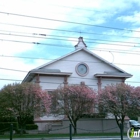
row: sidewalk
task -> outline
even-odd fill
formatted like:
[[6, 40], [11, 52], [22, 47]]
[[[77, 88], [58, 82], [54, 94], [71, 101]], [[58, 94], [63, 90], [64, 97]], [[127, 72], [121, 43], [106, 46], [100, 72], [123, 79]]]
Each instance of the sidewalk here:
[[[95, 137], [91, 136], [92, 137], [89, 136], [87, 137], [73, 137], [72, 140], [120, 140], [120, 136], [93, 136]], [[56, 138], [13, 138], [13, 140], [70, 140], [70, 138], [69, 137], [65, 137], [61, 138], [60, 136], [60, 138], [54, 137]], [[127, 136], [124, 136], [124, 140], [128, 140]], [[0, 139], [3, 140], [9, 140], [9, 138], [7, 139]], [[134, 140], [133, 138], [132, 140]]]

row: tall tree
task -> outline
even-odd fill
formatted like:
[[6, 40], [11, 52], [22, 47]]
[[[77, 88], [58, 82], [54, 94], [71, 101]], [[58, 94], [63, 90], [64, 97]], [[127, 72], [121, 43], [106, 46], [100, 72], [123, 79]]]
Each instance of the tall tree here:
[[132, 104], [130, 108], [132, 110], [128, 112], [128, 116], [132, 117], [130, 118], [138, 119], [138, 117], [140, 114], [140, 86], [134, 88], [134, 93], [133, 91], [131, 103]]
[[[133, 108], [137, 109], [138, 108], [137, 106], [138, 100], [135, 99], [136, 95], [134, 91], [135, 91], [135, 88], [129, 85], [122, 83], [119, 84], [111, 85], [106, 86], [101, 92], [99, 95], [98, 102], [99, 100], [99, 105], [103, 107], [105, 111], [114, 115], [118, 126], [120, 130], [121, 138], [121, 140], [123, 140], [124, 124], [124, 120], [125, 116], [129, 116], [127, 115], [131, 113], [135, 114], [135, 110], [133, 110]], [[134, 104], [134, 99], [135, 100], [136, 100], [134, 105], [133, 102]]]
[[67, 116], [72, 125], [74, 129], [74, 134], [78, 133], [77, 132], [77, 121], [81, 118], [83, 114], [88, 114], [93, 113], [94, 109], [93, 111], [95, 101], [96, 93], [90, 88], [84, 85], [68, 85], [65, 87], [60, 87], [56, 90], [53, 92], [52, 97], [52, 103], [53, 107], [52, 108], [55, 113], [63, 114]]
[[7, 113], [8, 114], [10, 114], [16, 118], [21, 128], [21, 132], [23, 130], [23, 126], [24, 127], [29, 116], [38, 116], [42, 114], [42, 113], [46, 113], [50, 110], [49, 109], [51, 102], [49, 95], [44, 91], [43, 92], [41, 88], [38, 84], [28, 83], [23, 83], [19, 84], [17, 83], [13, 83], [15, 84], [10, 84], [6, 86], [3, 87], [0, 91], [0, 103], [1, 101], [0, 107], [4, 109]]

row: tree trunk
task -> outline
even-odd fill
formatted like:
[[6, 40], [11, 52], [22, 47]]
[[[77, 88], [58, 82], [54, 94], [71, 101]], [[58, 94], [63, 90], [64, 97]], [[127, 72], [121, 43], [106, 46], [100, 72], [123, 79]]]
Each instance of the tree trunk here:
[[24, 134], [23, 133], [23, 128], [21, 124], [20, 129], [20, 135]]
[[115, 118], [118, 126], [120, 130], [120, 132], [121, 140], [123, 140], [124, 126], [124, 119], [125, 117], [126, 116], [122, 115], [121, 119], [117, 119], [117, 115], [115, 115]]
[[120, 128], [121, 140], [123, 140], [123, 136], [124, 128], [123, 121], [120, 125]]
[[74, 121], [74, 135], [78, 134], [77, 133], [77, 121]]
[[23, 119], [19, 116], [20, 117], [17, 117], [18, 124], [20, 128], [20, 135], [24, 134], [25, 132], [26, 120], [25, 118], [25, 120]]

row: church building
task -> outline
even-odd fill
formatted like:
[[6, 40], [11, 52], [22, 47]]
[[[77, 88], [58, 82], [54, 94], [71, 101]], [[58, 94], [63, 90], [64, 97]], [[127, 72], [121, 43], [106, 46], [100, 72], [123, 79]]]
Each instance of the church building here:
[[83, 40], [83, 37], [79, 37], [79, 41], [78, 42], [76, 46], [75, 44], [75, 50], [72, 52], [55, 60], [40, 66], [28, 72], [26, 76], [23, 80], [23, 82], [32, 82], [39, 83], [42, 88], [42, 89], [46, 90], [50, 92], [56, 89], [60, 86], [68, 84], [84, 84], [98, 91], [99, 91], [105, 86], [112, 83], [116, 83], [125, 82], [126, 79], [132, 77], [132, 75], [128, 73], [114, 65], [90, 51], [88, 49], [86, 45]]
[[[79, 40], [77, 44], [74, 51], [70, 53], [55, 60], [40, 66], [28, 72], [28, 73], [23, 80], [23, 82], [30, 82], [39, 83], [42, 88], [42, 89], [46, 90], [51, 93], [51, 91], [55, 90], [56, 89], [60, 86], [64, 86], [68, 84], [70, 85], [73, 84], [81, 84], [86, 85], [93, 89], [97, 91], [99, 91], [105, 86], [109, 84], [113, 84], [118, 83], [125, 82], [126, 79], [132, 77], [132, 75], [128, 73], [114, 65], [90, 51], [88, 49], [85, 43], [84, 42], [82, 37], [79, 37]], [[50, 114], [47, 116], [43, 116], [35, 119], [35, 123], [39, 126], [38, 130], [43, 130], [47, 131], [51, 123], [51, 128], [53, 127], [52, 126], [58, 129], [65, 126], [65, 119], [64, 115], [60, 115], [56, 117]], [[94, 122], [92, 121], [91, 125]]]

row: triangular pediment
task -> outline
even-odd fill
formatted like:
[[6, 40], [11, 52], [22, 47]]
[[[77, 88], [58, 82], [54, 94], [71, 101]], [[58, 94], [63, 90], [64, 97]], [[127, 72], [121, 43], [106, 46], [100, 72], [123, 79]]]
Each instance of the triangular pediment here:
[[[122, 78], [124, 79], [132, 77], [132, 75], [128, 73], [111, 63], [102, 58], [90, 51], [84, 48], [80, 48], [82, 49], [78, 49], [64, 56], [49, 62], [34, 69], [29, 72], [26, 76], [23, 81], [30, 81], [26, 79], [32, 79], [34, 75], [38, 74], [42, 74], [56, 76], [69, 76], [74, 75], [72, 76], [77, 76], [78, 73], [76, 69], [77, 69], [77, 66], [81, 63], [87, 65], [87, 66], [89, 73], [89, 74], [85, 76], [91, 77], [93, 76], [97, 78], [97, 77], [112, 78]], [[79, 74], [78, 76], [80, 76]]]
[[[102, 58], [94, 53], [84, 48], [82, 48], [77, 50], [76, 50], [64, 56], [49, 62], [44, 64], [45, 65], [42, 65], [34, 69], [42, 69], [54, 63], [56, 63], [63, 60], [64, 59], [66, 59], [68, 57], [73, 57], [73, 55], [75, 55], [79, 52], [81, 51], [82, 53], [82, 51], [88, 54], [93, 57], [94, 60], [96, 58], [97, 59], [104, 64], [109, 66], [117, 70], [117, 72], [124, 73], [128, 74], [128, 73], [118, 67], [111, 63]], [[77, 61], [76, 59], [75, 61]], [[81, 60], [82, 62], [82, 59]]]

